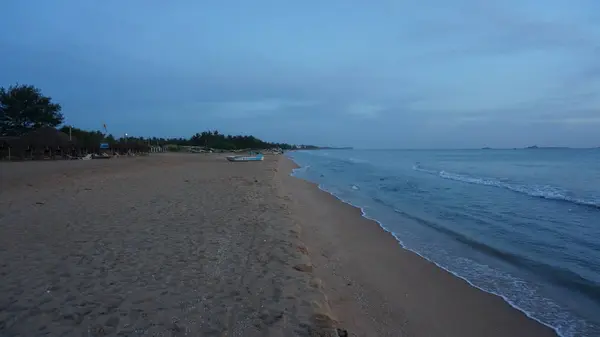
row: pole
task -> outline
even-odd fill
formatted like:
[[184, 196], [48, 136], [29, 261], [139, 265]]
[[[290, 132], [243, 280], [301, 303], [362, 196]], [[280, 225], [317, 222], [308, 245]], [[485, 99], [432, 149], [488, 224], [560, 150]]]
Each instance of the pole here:
[[11, 149], [9, 145], [8, 150], [8, 159], [10, 162], [11, 158]]
[[69, 141], [72, 141], [72, 126], [69, 126]]

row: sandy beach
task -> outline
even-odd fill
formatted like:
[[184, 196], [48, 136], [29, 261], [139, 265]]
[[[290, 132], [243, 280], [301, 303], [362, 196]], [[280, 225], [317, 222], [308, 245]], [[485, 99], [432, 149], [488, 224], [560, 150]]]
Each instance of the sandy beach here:
[[[338, 323], [349, 331], [351, 336], [555, 336], [554, 330], [529, 318], [523, 313], [513, 308], [499, 297], [480, 290], [414, 253], [402, 248], [395, 238], [376, 223], [363, 217], [359, 209], [340, 201], [311, 183], [292, 177], [286, 177], [283, 185], [293, 201], [291, 209], [302, 229], [302, 238], [307, 245], [314, 267], [315, 276], [323, 281], [323, 288], [328, 297], [328, 301]], [[298, 167], [290, 160], [282, 160], [282, 172]]]
[[479, 290], [403, 248], [375, 223], [362, 217], [359, 210], [341, 202], [307, 182], [288, 176], [295, 164], [283, 156], [267, 156], [263, 163], [229, 163], [220, 155], [163, 154], [146, 157], [104, 160], [0, 163], [0, 336], [424, 336], [555, 336], [554, 332], [509, 306], [502, 299]]

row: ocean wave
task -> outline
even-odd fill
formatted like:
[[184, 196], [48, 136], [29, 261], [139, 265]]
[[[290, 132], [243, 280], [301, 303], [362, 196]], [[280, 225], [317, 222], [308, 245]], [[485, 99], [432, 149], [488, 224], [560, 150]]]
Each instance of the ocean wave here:
[[448, 172], [443, 170], [439, 171], [422, 167], [420, 164], [414, 164], [413, 170], [439, 176], [445, 179], [474, 184], [496, 187], [505, 189], [535, 197], [551, 200], [567, 202], [584, 206], [588, 206], [600, 208], [600, 200], [596, 199], [592, 200], [585, 199], [569, 196], [568, 192], [556, 187], [547, 185], [523, 185], [504, 182], [497, 179], [491, 178], [475, 177], [456, 173]]
[[[413, 186], [403, 177], [374, 175], [372, 180], [360, 181], [364, 190], [355, 190], [356, 193], [340, 193], [353, 186], [352, 181], [315, 179], [315, 175], [299, 174], [305, 179], [317, 183], [319, 188], [344, 202], [360, 209], [363, 217], [376, 221], [383, 230], [390, 233], [402, 247], [415, 253], [432, 262], [439, 267], [464, 280], [472, 286], [500, 297], [510, 305], [519, 310], [529, 317], [555, 330], [560, 337], [595, 335], [599, 326], [575, 314], [547, 296], [537, 284], [529, 282], [526, 278], [494, 268], [493, 264], [481, 263], [468, 257], [448, 256], [443, 246], [422, 246], [419, 240], [400, 232], [396, 232], [394, 223], [382, 223], [384, 219], [394, 219], [379, 213], [383, 208], [377, 207], [364, 198], [366, 192], [375, 203], [383, 205], [404, 217], [408, 217], [440, 233], [450, 237], [480, 254], [484, 262], [490, 261], [484, 255], [503, 261], [502, 265], [511, 264], [518, 270], [529, 270], [549, 282], [555, 288], [573, 289], [582, 295], [597, 303], [600, 298], [600, 284], [597, 279], [587, 278], [574, 270], [564, 269], [559, 265], [547, 264], [540, 261], [533, 261], [528, 256], [469, 235], [435, 220], [400, 211], [396, 207], [394, 200], [385, 192], [408, 193], [419, 186]], [[468, 183], [505, 188], [521, 194], [501, 184], [518, 185], [506, 180], [482, 178], [431, 169], [417, 164], [412, 169], [445, 179], [455, 180]], [[315, 174], [326, 172], [328, 179], [335, 170], [342, 170], [346, 160], [336, 160], [332, 162], [319, 162], [314, 167]], [[376, 183], [380, 193], [370, 194], [369, 183]], [[550, 192], [557, 192], [566, 197], [566, 191], [549, 189]], [[599, 207], [600, 199], [593, 201], [595, 207]], [[363, 164], [353, 163], [356, 169]], [[485, 180], [484, 184], [476, 179]]]
[[[580, 320], [563, 311], [558, 305], [551, 300], [536, 293], [536, 288], [531, 288], [523, 281], [485, 265], [474, 266], [475, 262], [464, 258], [455, 258], [454, 261], [462, 260], [466, 261], [463, 266], [456, 269], [441, 263], [418, 249], [408, 247], [396, 232], [372, 215], [368, 214], [366, 208], [345, 199], [331, 189], [319, 184], [319, 189], [330, 194], [341, 201], [359, 209], [364, 218], [374, 221], [385, 231], [391, 234], [403, 248], [411, 251], [434, 264], [440, 268], [465, 281], [470, 285], [481, 290], [500, 297], [511, 306], [522, 312], [528, 317], [552, 329], [561, 337], [575, 337], [581, 329], [586, 329], [587, 322]], [[507, 280], [519, 285], [516, 289], [505, 289], [499, 285]], [[485, 268], [487, 272], [483, 273], [493, 281], [488, 285], [480, 268]], [[544, 310], [540, 311], [536, 309], [539, 303], [543, 303]], [[413, 217], [407, 213], [394, 209], [398, 213], [405, 216]], [[414, 220], [426, 221], [415, 216]], [[379, 203], [384, 201], [375, 198]], [[524, 292], [529, 296], [521, 296]], [[431, 221], [428, 225], [434, 225]]]
[[532, 260], [526, 256], [502, 249], [481, 241], [432, 221], [426, 220], [395, 208], [394, 211], [402, 216], [448, 236], [457, 241], [469, 247], [487, 255], [504, 261], [515, 266], [543, 275], [554, 284], [569, 289], [575, 289], [579, 292], [585, 294], [595, 302], [600, 304], [600, 284], [597, 283], [573, 271], [554, 266], [541, 262]]
[[369, 161], [364, 160], [351, 157], [349, 157], [348, 160], [349, 161], [353, 163], [366, 163]]
[[307, 166], [301, 166], [297, 168], [292, 169], [292, 173], [291, 174], [292, 176], [296, 176], [299, 173], [303, 173], [307, 171], [312, 166], [308, 165], [305, 165]]

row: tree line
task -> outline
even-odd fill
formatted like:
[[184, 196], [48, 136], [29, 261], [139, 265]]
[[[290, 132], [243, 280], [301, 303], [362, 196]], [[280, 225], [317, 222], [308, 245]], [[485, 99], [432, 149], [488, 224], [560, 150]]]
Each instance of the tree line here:
[[116, 144], [123, 143], [135, 143], [156, 146], [174, 145], [183, 146], [196, 146], [208, 148], [229, 150], [242, 149], [256, 149], [279, 148], [284, 149], [307, 148], [316, 148], [315, 146], [305, 145], [300, 146], [284, 143], [277, 143], [267, 142], [253, 136], [231, 135], [225, 135], [216, 130], [197, 133], [189, 138], [131, 137], [127, 136], [116, 139], [113, 135], [96, 130], [85, 130], [63, 124], [65, 118], [60, 104], [52, 102], [52, 98], [43, 95], [40, 89], [30, 85], [22, 85], [16, 84], [6, 88], [0, 87], [0, 137], [19, 137], [42, 127], [53, 127], [75, 138], [79, 144], [85, 147], [95, 147], [102, 143]]

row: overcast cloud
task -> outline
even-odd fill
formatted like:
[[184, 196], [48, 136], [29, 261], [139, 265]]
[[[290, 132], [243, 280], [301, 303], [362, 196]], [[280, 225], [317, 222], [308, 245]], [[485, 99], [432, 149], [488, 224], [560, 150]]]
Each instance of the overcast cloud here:
[[0, 86], [20, 83], [36, 85], [62, 105], [68, 122], [80, 127], [99, 129], [105, 122], [112, 134], [187, 137], [196, 132], [216, 128], [223, 132], [253, 134], [265, 140], [375, 148], [419, 148], [512, 147], [532, 145], [591, 147], [600, 144], [600, 2], [579, 0], [524, 0], [324, 1], [177, 1], [7, 0], [2, 4], [3, 17], [0, 21]]

